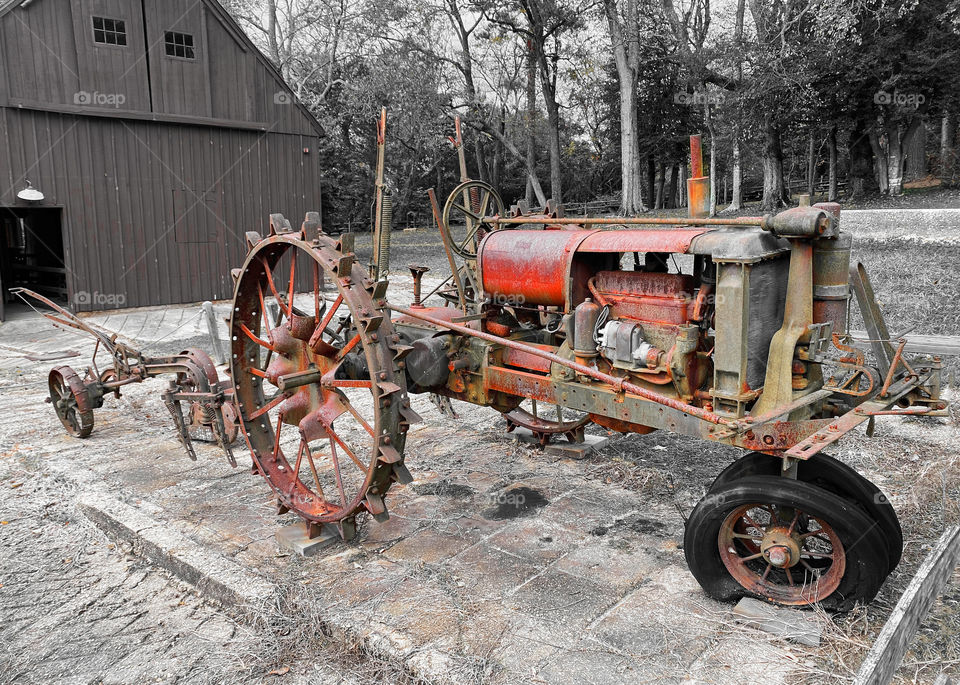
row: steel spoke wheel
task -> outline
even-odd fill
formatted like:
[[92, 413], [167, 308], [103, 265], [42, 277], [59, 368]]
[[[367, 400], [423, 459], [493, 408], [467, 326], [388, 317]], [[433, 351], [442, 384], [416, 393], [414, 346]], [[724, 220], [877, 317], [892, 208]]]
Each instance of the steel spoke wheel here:
[[717, 599], [732, 600], [748, 595], [785, 605], [801, 606], [819, 604], [826, 608], [847, 610], [859, 601], [867, 602], [875, 596], [887, 574], [886, 550], [880, 529], [857, 505], [814, 485], [778, 476], [757, 476], [729, 482], [709, 492], [693, 511], [686, 524], [684, 550], [689, 568], [708, 594]]
[[[888, 561], [887, 570], [891, 573], [902, 557], [903, 533], [896, 513], [889, 500], [876, 485], [842, 462], [823, 453], [819, 453], [798, 463], [797, 479], [817, 486], [853, 502], [877, 523], [882, 533], [887, 552]], [[762, 453], [753, 452], [742, 457], [722, 471], [711, 486], [711, 491], [733, 481], [746, 477], [761, 475], [773, 476], [780, 474], [782, 460]]]
[[502, 200], [494, 188], [485, 182], [471, 180], [458, 185], [448, 198], [443, 211], [443, 223], [448, 234], [453, 251], [464, 260], [475, 260], [477, 255], [477, 246], [484, 235], [491, 230], [490, 225], [483, 223], [482, 219], [503, 215], [504, 208]]
[[69, 365], [52, 368], [48, 376], [49, 400], [53, 406], [59, 419], [69, 434], [79, 438], [86, 438], [91, 434], [94, 424], [92, 401], [89, 393], [85, 385], [73, 369]]
[[[399, 361], [402, 350], [388, 317], [373, 298], [376, 286], [350, 254], [342, 254], [334, 238], [322, 235], [311, 243], [292, 233], [273, 236], [257, 243], [251, 250], [238, 278], [232, 315], [232, 371], [241, 424], [256, 466], [277, 495], [280, 511], [293, 510], [311, 524], [336, 523], [346, 539], [354, 535], [354, 516], [366, 510], [380, 520], [387, 516], [383, 498], [393, 481], [408, 482], [409, 474], [401, 461], [407, 425], [413, 418]], [[267, 313], [267, 303], [275, 303], [280, 313], [275, 320]], [[307, 292], [298, 294], [297, 283], [313, 283]], [[320, 288], [325, 279], [335, 288], [328, 294]]]

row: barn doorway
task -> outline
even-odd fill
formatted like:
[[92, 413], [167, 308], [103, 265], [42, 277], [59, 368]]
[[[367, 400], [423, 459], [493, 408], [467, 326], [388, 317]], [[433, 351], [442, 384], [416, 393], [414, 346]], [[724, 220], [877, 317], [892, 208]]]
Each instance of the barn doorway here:
[[27, 287], [56, 301], [68, 304], [68, 293], [65, 264], [61, 208], [0, 207], [0, 321], [9, 318], [10, 313], [20, 311], [26, 307], [19, 298], [9, 292], [16, 287]]

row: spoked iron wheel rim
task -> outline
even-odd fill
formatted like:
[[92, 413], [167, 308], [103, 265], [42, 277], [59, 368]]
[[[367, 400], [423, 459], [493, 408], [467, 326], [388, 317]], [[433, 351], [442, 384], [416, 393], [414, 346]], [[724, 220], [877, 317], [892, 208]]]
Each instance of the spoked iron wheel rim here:
[[817, 602], [831, 595], [839, 586], [846, 570], [846, 554], [839, 536], [828, 523], [795, 507], [783, 507], [770, 504], [754, 503], [738, 507], [727, 516], [719, 528], [718, 545], [721, 559], [728, 572], [740, 585], [752, 592], [786, 605], [804, 605]]
[[483, 224], [482, 219], [494, 216], [502, 216], [504, 208], [502, 200], [494, 188], [485, 182], [472, 180], [459, 184], [450, 195], [445, 205], [443, 213], [443, 221], [447, 231], [453, 251], [464, 260], [475, 260], [477, 255], [477, 246], [485, 233], [492, 229], [489, 225]]
[[[232, 336], [231, 366], [242, 429], [257, 467], [277, 496], [280, 510], [292, 510], [310, 523], [338, 523], [345, 537], [351, 537], [354, 515], [367, 510], [377, 518], [386, 517], [383, 497], [394, 480], [407, 480], [402, 458], [406, 428], [411, 417], [403, 373], [398, 364], [403, 351], [382, 306], [382, 293], [351, 254], [343, 254], [334, 238], [323, 235], [308, 244], [300, 234], [283, 234], [260, 241], [250, 251], [238, 279], [231, 322]], [[303, 309], [295, 305], [296, 272], [306, 269], [313, 291], [300, 299]], [[281, 310], [275, 327], [270, 328], [263, 309], [273, 299]], [[320, 290], [321, 277], [336, 286], [327, 299]], [[276, 279], [285, 270], [283, 281]]]
[[94, 426], [94, 419], [89, 394], [83, 382], [72, 368], [67, 366], [51, 369], [48, 378], [49, 396], [58, 417], [62, 424], [69, 434], [79, 438], [85, 438], [90, 435]]

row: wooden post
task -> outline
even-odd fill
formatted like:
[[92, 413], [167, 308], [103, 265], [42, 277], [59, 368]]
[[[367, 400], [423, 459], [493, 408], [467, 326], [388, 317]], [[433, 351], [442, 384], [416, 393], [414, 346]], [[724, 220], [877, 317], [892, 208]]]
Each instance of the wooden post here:
[[891, 681], [911, 642], [912, 638], [950, 577], [960, 558], [960, 526], [954, 526], [945, 532], [925, 559], [903, 594], [861, 666], [854, 685], [885, 685]]
[[226, 359], [218, 333], [212, 302], [208, 301], [203, 301], [201, 307], [211, 341], [211, 346], [214, 354], [214, 358], [217, 364], [224, 364]]

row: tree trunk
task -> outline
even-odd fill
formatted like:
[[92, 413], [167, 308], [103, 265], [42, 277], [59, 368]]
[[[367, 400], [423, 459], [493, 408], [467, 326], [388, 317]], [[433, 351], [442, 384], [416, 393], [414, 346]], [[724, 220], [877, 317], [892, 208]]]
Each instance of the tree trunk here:
[[549, 70], [543, 44], [537, 46], [536, 53], [539, 60], [539, 72], [542, 92], [546, 108], [549, 131], [549, 148], [551, 179], [551, 196], [556, 204], [562, 203], [562, 183], [560, 162], [561, 158], [560, 135], [560, 118], [559, 105], [556, 98], [556, 75], [557, 65], [554, 61], [553, 70]]
[[742, 176], [741, 151], [739, 141], [739, 122], [735, 122], [733, 128], [732, 163], [732, 186], [731, 191], [732, 197], [729, 205], [725, 211], [739, 211], [742, 207]]
[[604, 0], [603, 4], [611, 37], [619, 85], [620, 107], [621, 185], [622, 190], [621, 211], [624, 215], [633, 215], [643, 211], [641, 166], [639, 148], [639, 135], [636, 96], [639, 60], [637, 0], [626, 0], [623, 23], [618, 13], [616, 0]]
[[[533, 42], [528, 40], [527, 65], [526, 102], [526, 164], [528, 169], [536, 169], [536, 138], [535, 133], [536, 99], [537, 59]], [[534, 207], [534, 191], [532, 179], [528, 173], [528, 178], [526, 190], [526, 201], [529, 207]]]
[[707, 109], [707, 126], [710, 137], [710, 160], [709, 164], [710, 190], [709, 217], [716, 217], [717, 199], [716, 162], [716, 142], [714, 132], [714, 128]]
[[949, 112], [945, 112], [941, 121], [940, 169], [939, 172], [942, 185], [951, 185], [953, 181], [953, 171], [955, 163], [953, 147], [955, 132], [954, 133], [955, 121], [953, 115]]
[[910, 127], [907, 134], [904, 138], [904, 180], [916, 180], [925, 178], [927, 174], [926, 141], [926, 128], [923, 117], [916, 117], [919, 121], [918, 125]]
[[812, 130], [809, 135], [808, 148], [807, 181], [807, 191], [812, 201], [813, 200], [815, 188], [815, 180], [816, 160], [814, 135]]
[[886, 126], [886, 137], [887, 141], [886, 150], [887, 154], [886, 165], [888, 184], [888, 191], [891, 196], [901, 195], [903, 189], [904, 161], [904, 136], [901, 127], [895, 123], [891, 123]]
[[658, 166], [657, 187], [655, 209], [662, 209], [666, 206], [665, 199], [666, 167], [664, 160], [661, 158], [658, 162]]
[[284, 71], [284, 78], [288, 76], [281, 60], [278, 36], [278, 17], [276, 0], [268, 0], [265, 8], [267, 23], [266, 31], [267, 37], [267, 45], [270, 58], [277, 68]]
[[871, 129], [869, 136], [870, 145], [873, 156], [873, 162], [874, 174], [879, 193], [885, 196], [889, 191], [889, 175], [887, 167], [887, 154], [884, 146], [876, 130]]
[[772, 115], [765, 116], [764, 129], [763, 182], [763, 194], [761, 205], [762, 211], [773, 211], [787, 204], [786, 193], [783, 175], [783, 154], [779, 127], [774, 121]]
[[837, 178], [837, 163], [838, 159], [837, 142], [837, 129], [836, 124], [832, 124], [829, 131], [828, 137], [829, 159], [829, 174], [828, 201], [833, 202], [837, 200], [838, 193]]
[[621, 138], [621, 183], [622, 189], [621, 210], [624, 215], [634, 215], [645, 210], [642, 199], [642, 180], [639, 147], [639, 136], [636, 103], [636, 85], [632, 80], [625, 86], [621, 80], [620, 90]]
[[686, 164], [678, 164], [678, 196], [677, 207], [683, 207], [687, 205], [686, 190]]
[[664, 207], [667, 208], [676, 208], [678, 179], [679, 172], [678, 165], [672, 164], [670, 166], [670, 179], [667, 193], [665, 198]]
[[849, 148], [850, 169], [848, 175], [848, 197], [852, 200], [859, 200], [867, 194], [874, 193], [878, 189], [873, 161], [873, 149], [867, 129], [867, 125], [863, 120], [858, 120], [851, 134]]
[[[493, 187], [497, 189], [501, 188], [501, 183], [503, 160], [503, 143], [496, 139], [490, 173], [490, 182]], [[496, 124], [501, 136], [505, 136], [505, 110], [501, 108]]]
[[656, 167], [654, 158], [652, 154], [648, 154], [646, 158], [647, 162], [647, 175], [646, 179], [647, 187], [647, 196], [651, 202], [654, 202], [656, 178]]
[[560, 161], [561, 157], [560, 137], [559, 130], [560, 124], [559, 105], [551, 96], [547, 104], [549, 129], [550, 129], [549, 143], [551, 182], [551, 195], [554, 202], [558, 204], [562, 202], [562, 182]]

